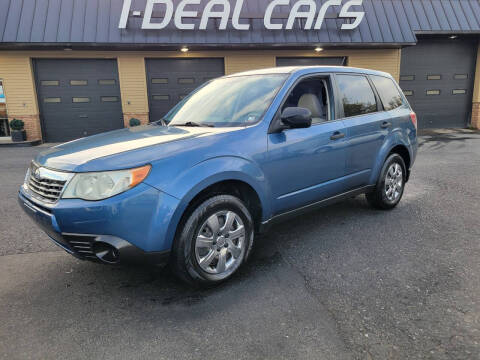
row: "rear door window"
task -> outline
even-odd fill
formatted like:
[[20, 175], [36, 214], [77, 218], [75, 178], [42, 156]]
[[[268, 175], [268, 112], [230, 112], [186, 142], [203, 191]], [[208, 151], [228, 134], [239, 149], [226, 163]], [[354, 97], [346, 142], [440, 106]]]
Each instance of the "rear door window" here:
[[392, 110], [403, 105], [402, 97], [398, 89], [395, 85], [392, 79], [386, 77], [380, 76], [371, 76], [372, 81], [377, 90], [379, 96], [382, 102], [383, 106], [386, 111]]
[[366, 76], [360, 75], [337, 74], [336, 77], [340, 95], [340, 101], [343, 108], [345, 117], [351, 117], [371, 113], [377, 111], [377, 105], [374, 93]]

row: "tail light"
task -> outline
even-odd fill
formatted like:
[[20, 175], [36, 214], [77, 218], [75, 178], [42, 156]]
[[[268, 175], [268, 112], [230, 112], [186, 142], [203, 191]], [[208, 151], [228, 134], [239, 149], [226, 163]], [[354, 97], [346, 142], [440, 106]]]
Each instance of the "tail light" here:
[[412, 111], [410, 114], [410, 117], [413, 124], [416, 130], [417, 128], [417, 118], [416, 113]]

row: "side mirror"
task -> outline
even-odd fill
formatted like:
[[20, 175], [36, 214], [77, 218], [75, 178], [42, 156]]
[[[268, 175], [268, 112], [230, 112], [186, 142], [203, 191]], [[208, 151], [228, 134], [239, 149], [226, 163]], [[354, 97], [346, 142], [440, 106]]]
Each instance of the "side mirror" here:
[[312, 115], [310, 110], [305, 108], [297, 107], [288, 107], [282, 112], [281, 116], [281, 120], [282, 124], [283, 124], [289, 128], [307, 128], [311, 126], [312, 120]]

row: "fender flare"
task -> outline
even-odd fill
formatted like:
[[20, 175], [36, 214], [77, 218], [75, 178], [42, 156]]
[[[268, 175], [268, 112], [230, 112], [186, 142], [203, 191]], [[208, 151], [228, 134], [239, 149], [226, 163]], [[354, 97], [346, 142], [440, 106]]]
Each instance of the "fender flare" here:
[[394, 147], [399, 146], [399, 145], [405, 147], [408, 152], [411, 160], [413, 159], [413, 155], [410, 150], [411, 146], [405, 139], [410, 139], [407, 137], [402, 135], [401, 130], [390, 133], [382, 145], [375, 160], [375, 165], [371, 172], [371, 176], [369, 180], [369, 184], [376, 184], [379, 175], [385, 161], [388, 155]]

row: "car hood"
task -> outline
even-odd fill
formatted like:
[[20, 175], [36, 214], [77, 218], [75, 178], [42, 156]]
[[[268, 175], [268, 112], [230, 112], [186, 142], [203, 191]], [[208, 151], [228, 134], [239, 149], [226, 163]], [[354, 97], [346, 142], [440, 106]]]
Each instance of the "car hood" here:
[[210, 136], [231, 131], [238, 130], [238, 128], [219, 128], [197, 127], [170, 127], [151, 124], [147, 125], [117, 130], [79, 139], [55, 146], [39, 154], [35, 160], [39, 165], [54, 169], [68, 171], [73, 171], [80, 166], [85, 164], [93, 160], [135, 150], [199, 137]]

